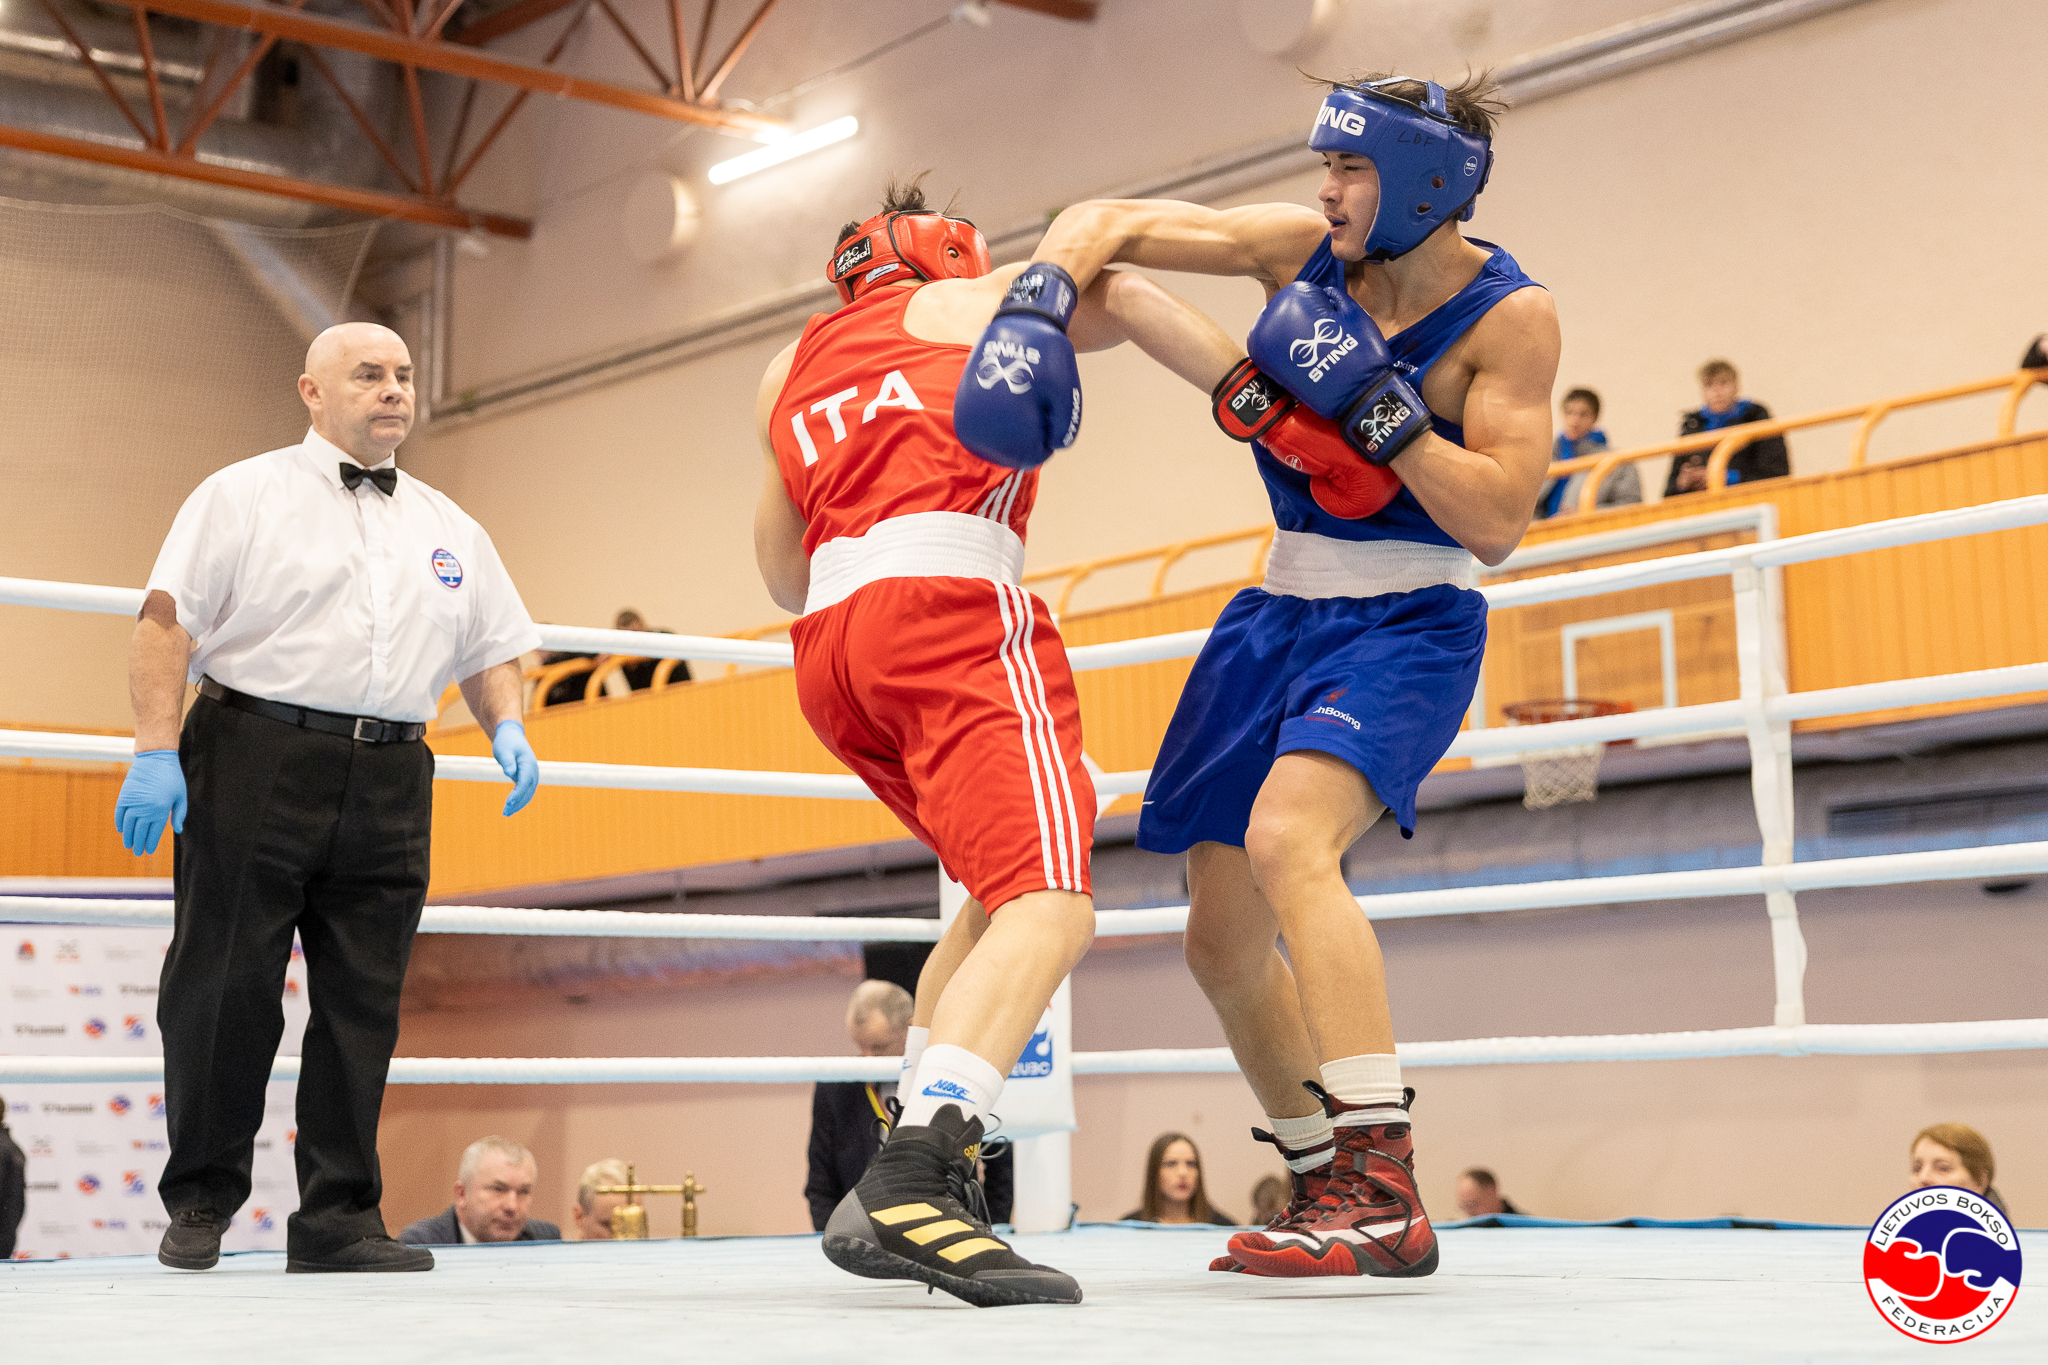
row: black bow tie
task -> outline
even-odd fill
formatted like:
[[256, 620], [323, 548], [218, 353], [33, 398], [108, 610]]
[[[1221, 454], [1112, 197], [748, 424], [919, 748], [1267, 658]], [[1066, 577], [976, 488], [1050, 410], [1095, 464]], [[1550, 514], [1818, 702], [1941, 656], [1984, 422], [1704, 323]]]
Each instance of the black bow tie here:
[[398, 476], [396, 468], [369, 469], [349, 462], [341, 462], [339, 467], [341, 478], [346, 489], [353, 490], [366, 480], [371, 481], [379, 491], [388, 496], [394, 493]]

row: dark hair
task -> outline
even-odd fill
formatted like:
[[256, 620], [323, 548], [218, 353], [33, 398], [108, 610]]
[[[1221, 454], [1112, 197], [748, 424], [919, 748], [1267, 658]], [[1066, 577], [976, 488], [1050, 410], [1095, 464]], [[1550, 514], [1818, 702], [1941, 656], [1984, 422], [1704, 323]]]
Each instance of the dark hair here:
[[1167, 1149], [1177, 1142], [1185, 1142], [1196, 1156], [1197, 1180], [1189, 1201], [1188, 1215], [1195, 1222], [1209, 1221], [1215, 1217], [1215, 1210], [1206, 1193], [1206, 1183], [1198, 1148], [1187, 1134], [1169, 1131], [1159, 1135], [1151, 1145], [1146, 1159], [1143, 1192], [1139, 1212], [1140, 1220], [1157, 1222], [1164, 1211], [1162, 1197], [1159, 1190], [1159, 1175]]
[[1489, 1191], [1498, 1191], [1498, 1182], [1494, 1173], [1485, 1168], [1470, 1168], [1462, 1173], [1463, 1178], [1470, 1179], [1477, 1185]]
[[1560, 401], [1560, 407], [1575, 401], [1583, 401], [1591, 407], [1593, 416], [1597, 419], [1601, 411], [1601, 401], [1597, 393], [1589, 388], [1577, 387], [1567, 392]]
[[[883, 203], [878, 212], [882, 214], [925, 211], [929, 209], [922, 183], [931, 172], [927, 170], [901, 182], [893, 177], [885, 183]], [[843, 243], [858, 232], [863, 220], [854, 220], [846, 223], [840, 231], [837, 241]]]
[[[1447, 111], [1458, 127], [1483, 139], [1492, 139], [1495, 118], [1510, 108], [1489, 68], [1474, 74], [1468, 69], [1464, 79], [1456, 85], [1444, 85]], [[1425, 93], [1423, 81], [1414, 79], [1400, 79], [1380, 88], [1377, 92], [1421, 108]], [[1376, 71], [1355, 75], [1342, 81], [1310, 76], [1311, 81], [1333, 88], [1355, 88], [1368, 82], [1388, 80], [1394, 73]]]

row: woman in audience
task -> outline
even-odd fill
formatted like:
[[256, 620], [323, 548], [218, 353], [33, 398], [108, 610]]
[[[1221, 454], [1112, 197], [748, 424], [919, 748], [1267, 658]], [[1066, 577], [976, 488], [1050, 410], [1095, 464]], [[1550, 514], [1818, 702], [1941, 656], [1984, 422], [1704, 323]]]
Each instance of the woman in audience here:
[[1995, 1161], [1988, 1141], [1975, 1129], [1959, 1123], [1941, 1123], [1922, 1129], [1910, 1145], [1910, 1170], [1915, 1189], [1943, 1185], [1967, 1188], [1983, 1196], [2002, 1212], [2006, 1211], [2004, 1200], [1994, 1187]]
[[1215, 1209], [1207, 1197], [1198, 1151], [1190, 1138], [1176, 1131], [1161, 1134], [1151, 1145], [1146, 1159], [1144, 1193], [1140, 1207], [1126, 1214], [1124, 1219], [1160, 1223], [1234, 1225], [1234, 1220]]
[[1290, 1182], [1281, 1176], [1268, 1174], [1256, 1183], [1251, 1193], [1253, 1209], [1250, 1221], [1250, 1226], [1268, 1226], [1288, 1204], [1291, 1191]]

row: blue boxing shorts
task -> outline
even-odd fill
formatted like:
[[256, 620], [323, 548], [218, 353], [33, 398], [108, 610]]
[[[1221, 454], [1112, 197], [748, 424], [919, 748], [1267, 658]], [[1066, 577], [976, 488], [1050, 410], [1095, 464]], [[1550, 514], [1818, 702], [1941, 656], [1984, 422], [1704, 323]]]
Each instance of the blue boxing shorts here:
[[1486, 636], [1487, 603], [1479, 592], [1447, 583], [1369, 597], [1300, 597], [1248, 587], [1229, 602], [1193, 667], [1151, 774], [1137, 838], [1139, 848], [1177, 854], [1204, 840], [1242, 847], [1254, 803], [1276, 756], [1305, 749], [1331, 753], [1358, 768], [1394, 816], [1404, 837], [1412, 837], [1417, 789], [1456, 737], [1477, 685]]

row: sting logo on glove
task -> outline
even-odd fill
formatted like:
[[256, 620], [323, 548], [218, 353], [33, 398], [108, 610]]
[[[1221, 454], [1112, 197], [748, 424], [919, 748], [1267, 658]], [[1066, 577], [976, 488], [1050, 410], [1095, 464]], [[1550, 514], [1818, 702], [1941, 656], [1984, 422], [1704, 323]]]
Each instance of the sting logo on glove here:
[[1295, 340], [1290, 347], [1290, 357], [1298, 367], [1309, 370], [1310, 382], [1319, 382], [1334, 363], [1357, 348], [1359, 339], [1345, 332], [1334, 319], [1322, 318], [1316, 321], [1311, 336]]
[[991, 340], [984, 343], [981, 360], [975, 372], [976, 382], [984, 389], [993, 389], [998, 382], [1005, 384], [1012, 394], [1021, 395], [1029, 392], [1035, 377], [1033, 366], [1040, 360], [1040, 353], [1036, 348], [1009, 341]]

